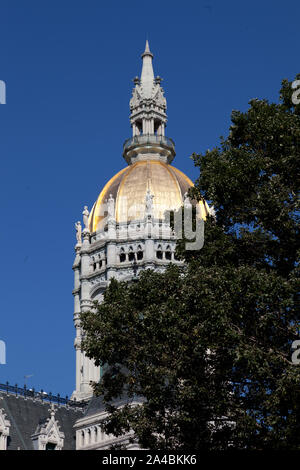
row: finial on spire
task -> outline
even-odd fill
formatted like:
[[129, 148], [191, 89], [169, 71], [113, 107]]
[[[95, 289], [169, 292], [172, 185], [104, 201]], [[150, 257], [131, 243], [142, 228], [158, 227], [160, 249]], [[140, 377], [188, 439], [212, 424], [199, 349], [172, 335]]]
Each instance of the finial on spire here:
[[150, 98], [152, 93], [154, 82], [154, 75], [152, 63], [153, 54], [150, 52], [149, 43], [147, 39], [144, 53], [142, 54], [142, 58], [143, 62], [140, 82], [143, 88], [145, 98]]
[[143, 54], [142, 53], [142, 58], [147, 55], [151, 56], [153, 59], [153, 55], [150, 50], [148, 39], [146, 41], [145, 50]]

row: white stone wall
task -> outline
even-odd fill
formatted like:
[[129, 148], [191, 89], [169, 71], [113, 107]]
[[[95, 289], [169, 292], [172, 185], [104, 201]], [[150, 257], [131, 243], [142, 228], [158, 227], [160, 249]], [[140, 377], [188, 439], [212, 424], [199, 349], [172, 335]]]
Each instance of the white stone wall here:
[[150, 268], [159, 271], [163, 271], [169, 263], [183, 264], [174, 257], [176, 242], [175, 235], [167, 224], [154, 219], [149, 215], [144, 220], [131, 223], [128, 227], [124, 224], [119, 225], [110, 218], [108, 230], [104, 230], [91, 234], [86, 229], [83, 233], [83, 243], [75, 248], [76, 254], [73, 266], [74, 274], [74, 320], [76, 335], [74, 344], [76, 352], [76, 388], [71, 398], [78, 400], [89, 399], [92, 395], [92, 389], [89, 381], [99, 381], [100, 375], [100, 368], [95, 366], [93, 361], [87, 358], [81, 350], [81, 343], [83, 335], [80, 325], [80, 313], [91, 309], [93, 300], [102, 301], [103, 293], [112, 277], [121, 280], [130, 280], [142, 270]]
[[[76, 450], [102, 450], [109, 449], [111, 445], [120, 444], [124, 445], [129, 450], [138, 450], [139, 446], [136, 442], [130, 443], [129, 439], [132, 435], [132, 433], [116, 438], [115, 436], [106, 434], [101, 428], [101, 424], [107, 416], [107, 412], [103, 411], [90, 416], [81, 418], [75, 423], [76, 437]], [[133, 404], [133, 406], [138, 406], [138, 404]]]

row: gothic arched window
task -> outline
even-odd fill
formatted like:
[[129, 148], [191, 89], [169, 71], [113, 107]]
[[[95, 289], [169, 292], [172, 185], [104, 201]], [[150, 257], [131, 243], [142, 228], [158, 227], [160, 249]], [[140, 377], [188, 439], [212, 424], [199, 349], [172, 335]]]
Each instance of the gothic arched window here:
[[167, 260], [171, 260], [172, 258], [172, 254], [171, 249], [169, 244], [166, 249], [165, 256], [165, 257]]
[[163, 257], [162, 249], [161, 245], [158, 245], [156, 253], [156, 257], [159, 259], [162, 259]]
[[139, 260], [143, 259], [143, 251], [141, 245], [139, 245], [137, 249], [137, 260]]
[[124, 248], [121, 248], [120, 251], [120, 256], [119, 254], [120, 262], [125, 262], [126, 260], [126, 256]]
[[135, 254], [133, 250], [133, 248], [131, 245], [129, 248], [128, 260], [130, 261], [134, 261], [135, 259]]

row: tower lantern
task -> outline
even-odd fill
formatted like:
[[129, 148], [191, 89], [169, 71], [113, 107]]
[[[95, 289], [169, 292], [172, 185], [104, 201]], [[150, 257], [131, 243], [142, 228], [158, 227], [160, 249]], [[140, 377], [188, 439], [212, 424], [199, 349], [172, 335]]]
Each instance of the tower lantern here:
[[150, 158], [153, 160], [159, 160], [166, 163], [171, 163], [175, 155], [175, 146], [173, 141], [165, 136], [165, 130], [167, 122], [167, 116], [166, 112], [167, 104], [163, 89], [161, 85], [162, 78], [158, 76], [154, 77], [153, 67], [152, 63], [153, 55], [150, 50], [148, 41], [147, 39], [145, 49], [142, 55], [142, 68], [141, 77], [136, 77], [133, 79], [134, 85], [130, 102], [130, 121], [132, 129], [132, 137], [124, 142], [123, 155], [126, 161], [129, 165], [141, 160], [145, 160]]
[[133, 137], [140, 135], [165, 135], [165, 129], [167, 121], [166, 108], [166, 99], [162, 87], [160, 86], [161, 78], [159, 77], [155, 78], [154, 75], [152, 62], [153, 56], [150, 50], [148, 41], [147, 39], [144, 53], [142, 55], [142, 70], [140, 79], [135, 78], [134, 81], [135, 85], [130, 103], [130, 108], [131, 112], [130, 119], [133, 133]]

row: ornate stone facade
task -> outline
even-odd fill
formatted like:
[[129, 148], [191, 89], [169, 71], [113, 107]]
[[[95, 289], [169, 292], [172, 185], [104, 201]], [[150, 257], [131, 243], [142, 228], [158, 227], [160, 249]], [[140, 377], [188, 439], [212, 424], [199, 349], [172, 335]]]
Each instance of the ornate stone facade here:
[[76, 421], [84, 416], [83, 414], [87, 407], [87, 403], [73, 402], [66, 398], [45, 393], [44, 391], [37, 392], [32, 389], [22, 388], [17, 386], [12, 386], [8, 384], [0, 384], [0, 450], [76, 450], [76, 432], [74, 426]]
[[[138, 276], [141, 270], [152, 269], [161, 272], [171, 263], [182, 265], [175, 257], [176, 237], [170, 226], [168, 212], [179, 208], [184, 204], [191, 204], [186, 194], [192, 183], [189, 178], [170, 164], [175, 155], [175, 146], [173, 141], [165, 136], [165, 129], [167, 121], [166, 103], [160, 77], [154, 78], [152, 63], [153, 56], [147, 40], [145, 50], [142, 56], [143, 63], [141, 77], [134, 79], [135, 86], [130, 102], [132, 137], [125, 142], [123, 149], [123, 157], [129, 166], [118, 173], [107, 183], [90, 211], [85, 205], [83, 213], [84, 231], [76, 223], [77, 235], [76, 254], [73, 266], [74, 274], [74, 320], [76, 332], [75, 344], [76, 354], [76, 388], [71, 397], [75, 400], [91, 400], [87, 414], [76, 422], [76, 445], [78, 449], [100, 449], [107, 448], [113, 443], [129, 442], [128, 435], [118, 440], [103, 434], [100, 427], [101, 422], [106, 416], [105, 408], [99, 399], [92, 398], [91, 381], [100, 381], [101, 370], [80, 350], [83, 334], [80, 323], [80, 313], [91, 309], [94, 300], [101, 301], [105, 290], [112, 278], [129, 281]], [[205, 218], [209, 209], [205, 202], [199, 204], [201, 218]]]
[[7, 448], [7, 439], [9, 436], [11, 424], [6, 415], [4, 412], [4, 410], [0, 408], [0, 450], [6, 450]]
[[34, 433], [31, 437], [33, 442], [33, 446], [35, 450], [62, 450], [64, 446], [64, 441], [65, 437], [64, 433], [60, 430], [59, 422], [55, 418], [55, 408], [53, 403], [49, 409], [50, 417], [44, 420], [40, 421]]

